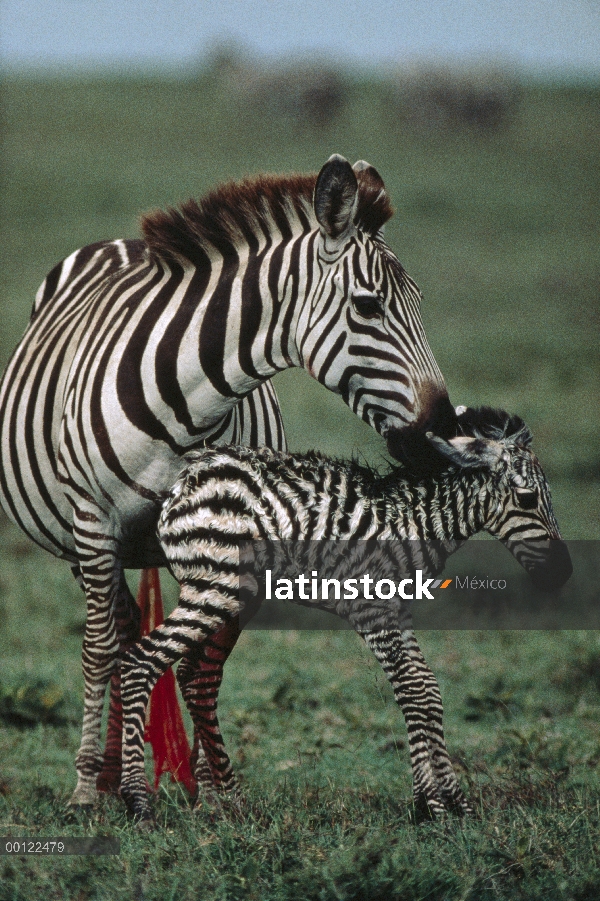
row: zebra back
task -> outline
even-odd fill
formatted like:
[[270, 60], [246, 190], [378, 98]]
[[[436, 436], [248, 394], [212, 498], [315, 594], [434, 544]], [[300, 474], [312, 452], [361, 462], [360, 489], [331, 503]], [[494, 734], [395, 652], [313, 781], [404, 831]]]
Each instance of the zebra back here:
[[[239, 541], [288, 542], [313, 540], [431, 542], [437, 549], [422, 557], [422, 564], [428, 572], [438, 575], [448, 554], [482, 529], [503, 541], [533, 577], [551, 579], [553, 587], [570, 577], [570, 562], [553, 512], [548, 484], [541, 466], [530, 447], [531, 435], [520, 419], [483, 408], [459, 417], [462, 435], [448, 443], [448, 467], [440, 473], [417, 478], [400, 467], [383, 476], [354, 462], [332, 460], [315, 453], [296, 455], [234, 447], [208, 450], [188, 456], [188, 465], [172, 489], [159, 520], [158, 533], [165, 555], [177, 580], [186, 585], [199, 560], [209, 561], [216, 552], [220, 561], [227, 558], [234, 569]], [[498, 421], [504, 428], [500, 434], [496, 428]]]

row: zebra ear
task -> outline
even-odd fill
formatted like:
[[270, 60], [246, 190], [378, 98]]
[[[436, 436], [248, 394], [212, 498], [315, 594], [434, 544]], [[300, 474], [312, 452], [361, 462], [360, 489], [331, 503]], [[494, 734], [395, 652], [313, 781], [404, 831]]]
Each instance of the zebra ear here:
[[504, 457], [505, 449], [501, 443], [487, 439], [466, 437], [458, 437], [446, 441], [430, 432], [426, 432], [427, 439], [438, 452], [456, 466], [463, 469], [487, 469], [492, 470], [496, 468]]
[[363, 160], [358, 160], [352, 168], [357, 178], [360, 189], [366, 189], [375, 192], [385, 192], [385, 185], [381, 176], [377, 170], [370, 164]]
[[314, 196], [314, 205], [315, 213], [323, 234], [335, 240], [345, 238], [353, 226], [358, 200], [358, 185], [356, 175], [347, 160], [339, 155], [333, 154], [322, 168], [317, 178]]
[[393, 211], [390, 200], [387, 194], [384, 182], [378, 171], [370, 164], [363, 160], [359, 160], [352, 167], [357, 179], [359, 196], [357, 214], [355, 218], [357, 227], [365, 231], [380, 241], [384, 241], [384, 224], [391, 218]]

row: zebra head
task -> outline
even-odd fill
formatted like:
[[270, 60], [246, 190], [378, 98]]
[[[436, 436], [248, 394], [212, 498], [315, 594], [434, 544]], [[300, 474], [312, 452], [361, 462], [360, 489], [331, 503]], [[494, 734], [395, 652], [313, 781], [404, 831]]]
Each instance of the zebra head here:
[[420, 311], [421, 293], [383, 239], [383, 226], [393, 213], [380, 173], [363, 160], [352, 166], [341, 156], [333, 155], [323, 167], [316, 180], [313, 204], [318, 225], [312, 282], [298, 326], [297, 343], [301, 365], [329, 389], [340, 394], [351, 409], [387, 439], [390, 452], [397, 457], [403, 456], [397, 437], [410, 432], [417, 442], [429, 447], [423, 435], [428, 429], [445, 438], [456, 434], [456, 417], [449, 400], [445, 383], [425, 335]]
[[479, 409], [457, 408], [460, 436], [447, 442], [429, 433], [427, 437], [447, 460], [461, 469], [479, 471], [481, 483], [471, 514], [481, 518], [481, 527], [502, 541], [531, 576], [536, 586], [547, 590], [560, 588], [572, 575], [572, 564], [566, 543], [562, 540], [552, 504], [549, 486], [540, 462], [531, 449], [532, 434], [519, 416], [510, 416], [504, 412], [484, 407]]

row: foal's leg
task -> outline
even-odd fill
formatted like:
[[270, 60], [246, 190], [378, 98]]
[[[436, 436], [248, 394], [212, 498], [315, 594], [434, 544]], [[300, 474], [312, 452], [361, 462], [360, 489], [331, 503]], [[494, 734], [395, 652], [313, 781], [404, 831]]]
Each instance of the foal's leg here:
[[144, 733], [145, 713], [151, 690], [160, 676], [184, 655], [202, 646], [208, 637], [221, 628], [237, 611], [237, 599], [220, 594], [217, 586], [197, 592], [193, 586], [189, 590], [182, 586], [179, 605], [164, 623], [127, 652], [122, 664], [121, 694], [123, 706], [123, 764], [121, 794], [132, 814], [142, 822], [152, 821], [152, 816], [144, 767]]
[[425, 686], [428, 721], [427, 731], [430, 757], [439, 792], [446, 807], [460, 814], [472, 814], [473, 810], [461, 788], [449, 757], [445, 741], [443, 725], [443, 705], [438, 683], [433, 673], [424, 658], [413, 632], [408, 630], [402, 633], [405, 651], [421, 675]]
[[[194, 744], [191, 757], [191, 767], [193, 775], [209, 797], [216, 791], [235, 794], [239, 787], [225, 748], [217, 716], [218, 693], [222, 682], [224, 665], [240, 634], [239, 624], [236, 618], [206, 640], [202, 646], [184, 657], [177, 669], [177, 679], [194, 724]], [[195, 806], [201, 806], [202, 796], [200, 790]]]
[[413, 791], [415, 806], [418, 811], [425, 808], [428, 814], [435, 816], [443, 814], [449, 805], [470, 813], [470, 808], [458, 784], [446, 751], [442, 722], [443, 710], [441, 696], [435, 678], [423, 658], [412, 630], [390, 630], [363, 634], [365, 640], [380, 663], [393, 688], [396, 701], [402, 709], [406, 722], [413, 777]]
[[[215, 787], [225, 791], [234, 791], [238, 786], [225, 750], [216, 715], [217, 697], [223, 675], [223, 667], [240, 634], [239, 628], [233, 622], [210, 638], [202, 654], [185, 656], [177, 670], [177, 678], [194, 723], [194, 745], [191, 761], [192, 775], [210, 791]], [[121, 780], [122, 730], [121, 678], [119, 665], [111, 676], [107, 732], [103, 766], [97, 780], [97, 789], [118, 794]], [[119, 645], [119, 655], [121, 659], [132, 644], [140, 639], [140, 610], [122, 575], [119, 593], [116, 599], [115, 614]]]
[[[223, 678], [223, 667], [240, 634], [239, 626], [233, 621], [208, 640], [204, 648], [196, 655], [186, 655], [178, 667], [177, 678], [194, 724], [194, 744], [191, 760], [192, 775], [210, 792], [215, 789], [226, 792], [236, 792], [238, 785], [225, 749], [216, 714], [218, 692]], [[121, 675], [119, 664], [111, 676], [107, 732], [102, 769], [97, 778], [97, 788], [101, 791], [119, 793], [122, 765], [122, 726]], [[140, 639], [140, 610], [122, 574], [121, 582], [115, 605], [115, 615], [119, 646], [119, 659]], [[202, 803], [200, 793], [196, 803]]]

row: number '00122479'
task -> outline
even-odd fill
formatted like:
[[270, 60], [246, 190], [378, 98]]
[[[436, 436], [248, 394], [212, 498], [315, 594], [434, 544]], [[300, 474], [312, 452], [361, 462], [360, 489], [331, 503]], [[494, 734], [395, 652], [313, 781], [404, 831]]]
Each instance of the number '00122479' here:
[[3, 841], [4, 848], [4, 852], [8, 854], [60, 854], [65, 852], [65, 842], [57, 841], [23, 840]]

